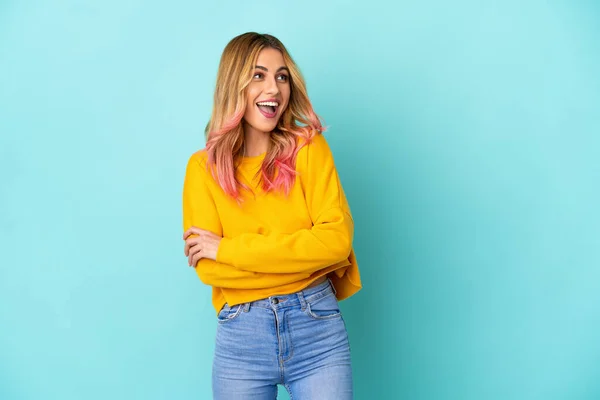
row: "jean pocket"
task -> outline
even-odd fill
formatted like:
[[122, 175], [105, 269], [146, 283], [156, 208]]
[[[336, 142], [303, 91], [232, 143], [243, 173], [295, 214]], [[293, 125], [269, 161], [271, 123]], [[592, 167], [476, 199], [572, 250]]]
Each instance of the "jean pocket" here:
[[324, 297], [317, 299], [313, 301], [307, 302], [307, 306], [305, 311], [308, 315], [314, 319], [328, 319], [337, 318], [341, 317], [341, 313], [337, 299], [335, 294], [331, 293]]
[[243, 305], [235, 305], [231, 307], [226, 303], [222, 308], [218, 314], [217, 319], [219, 323], [225, 323], [233, 320], [238, 317], [241, 312], [243, 308]]

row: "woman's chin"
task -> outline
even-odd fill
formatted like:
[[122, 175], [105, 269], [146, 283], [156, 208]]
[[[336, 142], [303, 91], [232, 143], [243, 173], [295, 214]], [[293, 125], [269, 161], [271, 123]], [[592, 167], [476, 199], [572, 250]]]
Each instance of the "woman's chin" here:
[[279, 119], [275, 119], [267, 121], [263, 120], [261, 121], [257, 121], [255, 120], [251, 122], [245, 121], [244, 122], [244, 123], [246, 127], [250, 127], [254, 130], [266, 133], [269, 133], [273, 131], [277, 126]]
[[259, 130], [266, 133], [270, 133], [271, 132], [276, 128], [277, 124], [276, 123], [274, 124], [265, 124], [258, 127]]

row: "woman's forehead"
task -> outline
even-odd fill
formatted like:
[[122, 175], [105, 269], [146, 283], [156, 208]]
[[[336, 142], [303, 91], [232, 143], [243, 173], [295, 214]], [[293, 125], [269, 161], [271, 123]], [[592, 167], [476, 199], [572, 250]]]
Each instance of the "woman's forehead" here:
[[285, 61], [283, 55], [279, 50], [271, 48], [262, 49], [258, 55], [256, 64], [262, 66], [267, 66], [279, 68], [281, 66], [286, 66]]

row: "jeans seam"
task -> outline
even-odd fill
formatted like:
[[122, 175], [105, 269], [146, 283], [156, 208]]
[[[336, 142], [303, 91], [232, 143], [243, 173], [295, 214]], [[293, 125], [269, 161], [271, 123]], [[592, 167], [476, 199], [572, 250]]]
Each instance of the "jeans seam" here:
[[307, 306], [307, 314], [312, 318], [315, 320], [326, 320], [338, 318], [342, 316], [341, 310], [340, 310], [336, 313], [330, 315], [324, 316], [319, 316], [313, 313], [309, 303]]
[[292, 358], [293, 354], [293, 349], [294, 351], [293, 344], [291, 338], [291, 334], [290, 323], [290, 319], [288, 316], [286, 319], [286, 328], [288, 333], [287, 335], [289, 339], [288, 342], [288, 357], [284, 358], [282, 356], [282, 361], [285, 362], [289, 361]]
[[[220, 319], [217, 315], [217, 322], [220, 324], [224, 324], [229, 322], [237, 318], [241, 313], [243, 305], [240, 305], [236, 311], [229, 317], [225, 319]], [[229, 311], [231, 308], [232, 307], [229, 307]]]
[[327, 296], [331, 295], [335, 297], [335, 295], [332, 290], [327, 290], [330, 288], [326, 288], [321, 291], [308, 296], [305, 296], [305, 300], [307, 303], [315, 301]]
[[294, 398], [292, 394], [292, 392], [291, 388], [288, 383], [285, 383], [284, 385], [286, 388], [288, 392], [290, 399], [291, 400], [295, 399]]

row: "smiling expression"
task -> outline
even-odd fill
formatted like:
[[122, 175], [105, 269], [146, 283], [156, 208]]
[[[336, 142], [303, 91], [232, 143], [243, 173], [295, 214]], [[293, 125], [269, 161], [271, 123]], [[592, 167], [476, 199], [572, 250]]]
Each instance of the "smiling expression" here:
[[274, 130], [281, 116], [288, 106], [290, 95], [290, 83], [289, 71], [285, 64], [283, 56], [281, 52], [272, 48], [266, 48], [260, 51], [256, 64], [254, 68], [252, 80], [246, 89], [246, 97], [247, 103], [245, 112], [243, 118], [245, 122], [245, 128], [264, 133], [268, 133]]

